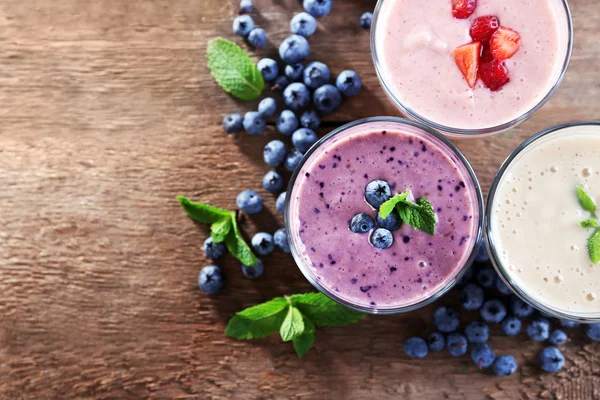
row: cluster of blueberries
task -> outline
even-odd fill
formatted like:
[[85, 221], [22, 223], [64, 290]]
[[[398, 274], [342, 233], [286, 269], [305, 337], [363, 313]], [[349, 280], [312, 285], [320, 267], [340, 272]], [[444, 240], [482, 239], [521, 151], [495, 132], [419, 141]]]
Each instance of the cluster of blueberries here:
[[[277, 62], [269, 58], [262, 59], [256, 64], [266, 82], [270, 83], [273, 90], [281, 93], [286, 109], [280, 113], [275, 122], [278, 132], [287, 137], [291, 137], [293, 148], [288, 150], [282, 140], [273, 140], [265, 146], [263, 156], [265, 163], [274, 168], [283, 166], [286, 170], [293, 172], [309, 149], [318, 139], [315, 131], [321, 124], [319, 113], [326, 114], [336, 111], [342, 103], [342, 98], [357, 95], [362, 85], [360, 77], [356, 72], [348, 70], [341, 72], [335, 80], [335, 85], [330, 84], [331, 72], [327, 65], [318, 61], [302, 64], [311, 51], [306, 38], [314, 34], [317, 28], [316, 18], [325, 17], [331, 10], [333, 0], [303, 0], [304, 11], [294, 16], [289, 24], [292, 34], [282, 42], [279, 48], [279, 56], [286, 65], [281, 71]], [[257, 111], [250, 111], [243, 116], [236, 113], [226, 115], [222, 122], [223, 130], [231, 134], [243, 131], [250, 135], [262, 135], [266, 129], [266, 119], [273, 117], [277, 112], [277, 101], [271, 96], [260, 101]], [[252, 0], [240, 0], [240, 15], [234, 19], [233, 32], [243, 37], [255, 48], [265, 47], [267, 41], [265, 30], [256, 27], [253, 18], [247, 14], [254, 10]], [[286, 253], [290, 252], [285, 227], [272, 234], [261, 232], [253, 237], [251, 243], [256, 255], [263, 256], [270, 254], [276, 246]], [[216, 265], [203, 268], [199, 276], [199, 286], [205, 293], [216, 294], [221, 290], [224, 282], [221, 270]], [[238, 195], [236, 202], [239, 209], [248, 214], [257, 214], [263, 210], [263, 200], [257, 192], [248, 189]], [[272, 193], [282, 192], [286, 180], [279, 171], [272, 170], [263, 175], [263, 188]], [[210, 237], [204, 244], [204, 250], [208, 258], [215, 260], [225, 255], [226, 247], [222, 244], [214, 243]], [[257, 267], [242, 266], [243, 275], [251, 279], [259, 278], [264, 272], [264, 264], [260, 261]], [[284, 213], [286, 191], [278, 195], [276, 202], [277, 212]], [[359, 24], [366, 29], [371, 27], [372, 13], [364, 13]], [[315, 109], [310, 109], [311, 98]]]
[[[502, 331], [508, 336], [515, 336], [520, 333], [524, 324], [523, 319], [530, 318], [525, 330], [530, 339], [539, 342], [548, 342], [551, 346], [544, 348], [538, 356], [539, 365], [545, 372], [559, 372], [563, 367], [565, 359], [558, 346], [564, 345], [568, 340], [567, 334], [560, 328], [552, 328], [553, 324], [565, 329], [578, 327], [579, 323], [567, 320], [554, 320], [540, 311], [536, 316], [536, 310], [513, 294], [491, 266], [481, 263], [489, 260], [484, 246], [477, 257], [477, 263], [469, 269], [459, 284], [460, 290], [460, 302], [465, 310], [478, 311], [482, 321], [473, 321], [467, 324], [462, 333], [457, 331], [460, 325], [460, 313], [456, 308], [447, 306], [438, 307], [434, 312], [433, 320], [438, 331], [430, 334], [427, 338], [411, 337], [405, 342], [404, 351], [411, 358], [424, 358], [430, 352], [438, 352], [446, 348], [452, 356], [464, 356], [471, 344], [471, 359], [481, 369], [491, 367], [495, 374], [501, 376], [511, 375], [517, 368], [517, 360], [511, 355], [502, 355], [497, 357], [487, 342], [489, 337], [489, 324], [501, 324]], [[600, 341], [600, 324], [585, 325], [586, 334], [591, 340]]]
[[365, 188], [365, 200], [377, 211], [376, 222], [368, 213], [360, 213], [355, 215], [351, 220], [349, 226], [351, 231], [355, 233], [363, 234], [371, 232], [369, 239], [371, 244], [376, 247], [382, 249], [386, 249], [392, 246], [394, 239], [392, 232], [399, 229], [403, 223], [397, 213], [393, 212], [386, 218], [382, 218], [379, 212], [380, 206], [392, 197], [392, 190], [388, 182], [381, 180], [375, 180], [368, 183]]

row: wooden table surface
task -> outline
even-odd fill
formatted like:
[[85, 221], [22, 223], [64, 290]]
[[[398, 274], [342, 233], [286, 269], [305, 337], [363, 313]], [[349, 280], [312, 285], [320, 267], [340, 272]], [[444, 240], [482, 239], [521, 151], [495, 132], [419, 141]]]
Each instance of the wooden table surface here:
[[[506, 338], [495, 328], [491, 343], [498, 353], [514, 353], [522, 367], [513, 377], [499, 378], [476, 371], [467, 358], [456, 359], [443, 352], [421, 361], [409, 361], [401, 349], [405, 338], [430, 332], [432, 307], [405, 315], [370, 317], [351, 327], [318, 330], [316, 346], [301, 360], [277, 337], [241, 343], [224, 337], [224, 325], [235, 312], [278, 295], [312, 291], [290, 257], [279, 253], [265, 258], [266, 272], [262, 279], [248, 282], [231, 256], [219, 263], [227, 275], [227, 286], [220, 296], [209, 298], [197, 289], [197, 272], [208, 263], [200, 247], [208, 232], [188, 219], [174, 198], [180, 193], [223, 208], [235, 208], [235, 196], [243, 189], [257, 189], [267, 168], [262, 161], [262, 147], [278, 135], [271, 126], [266, 137], [229, 137], [223, 133], [219, 123], [225, 113], [253, 109], [257, 103], [243, 104], [226, 95], [210, 78], [204, 57], [207, 40], [218, 35], [235, 40], [230, 27], [236, 10], [237, 0], [3, 0], [0, 4], [0, 399], [499, 399], [538, 398], [583, 399], [600, 398], [600, 345], [590, 344], [577, 332], [565, 350], [566, 370], [556, 375], [542, 375], [531, 361], [541, 347], [524, 337]], [[472, 162], [486, 191], [499, 164], [518, 143], [537, 131], [562, 122], [599, 118], [600, 11], [596, 0], [572, 0], [575, 29], [574, 55], [564, 83], [547, 105], [530, 120], [508, 133], [482, 140], [461, 141], [458, 145]], [[365, 89], [326, 121], [320, 135], [345, 122], [368, 116], [399, 114], [387, 101], [377, 81], [370, 56], [368, 33], [358, 27], [358, 16], [375, 6], [373, 0], [335, 1], [333, 13], [319, 22], [310, 58], [325, 61], [336, 74], [346, 68], [361, 72]], [[269, 33], [269, 45], [254, 57], [275, 56], [275, 47], [288, 33], [289, 18], [301, 9], [296, 0], [256, 0], [255, 21]], [[283, 222], [274, 209], [274, 198], [262, 190], [268, 211], [244, 223], [245, 232], [275, 231]]]

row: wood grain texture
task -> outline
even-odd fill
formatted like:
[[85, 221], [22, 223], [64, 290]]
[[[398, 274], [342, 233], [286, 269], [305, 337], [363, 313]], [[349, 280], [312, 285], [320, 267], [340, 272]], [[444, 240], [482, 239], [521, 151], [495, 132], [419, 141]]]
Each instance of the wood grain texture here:
[[[234, 101], [214, 85], [203, 60], [207, 40], [218, 35], [230, 38], [237, 0], [204, 0], [2, 0], [0, 10], [0, 399], [433, 399], [600, 398], [600, 348], [576, 333], [565, 350], [568, 368], [557, 376], [541, 375], [531, 361], [540, 347], [522, 337], [508, 339], [495, 330], [491, 343], [498, 352], [515, 354], [523, 368], [512, 377], [501, 379], [475, 371], [469, 362], [440, 352], [421, 362], [409, 361], [402, 351], [403, 340], [411, 336], [429, 332], [432, 307], [405, 315], [370, 317], [352, 327], [319, 330], [315, 347], [301, 360], [277, 337], [251, 342], [236, 342], [222, 335], [226, 322], [236, 311], [279, 295], [312, 290], [289, 257], [278, 253], [265, 259], [267, 270], [263, 279], [251, 282], [243, 278], [237, 262], [229, 257], [220, 263], [227, 275], [227, 287], [219, 297], [209, 298], [197, 290], [196, 279], [200, 268], [207, 264], [200, 247], [208, 231], [191, 223], [174, 199], [178, 193], [224, 208], [234, 208], [237, 192], [249, 188], [257, 189], [267, 168], [262, 162], [262, 146], [276, 136], [272, 126], [265, 137], [226, 137], [219, 126], [223, 114], [256, 107]], [[573, 59], [565, 81], [551, 101], [530, 120], [505, 135], [458, 143], [472, 163], [486, 190], [503, 158], [523, 139], [546, 127], [569, 121], [598, 118], [600, 44], [599, 17], [597, 0], [572, 0], [576, 39]], [[366, 88], [326, 121], [329, 128], [344, 122], [373, 115], [397, 115], [376, 80], [369, 52], [368, 34], [358, 27], [359, 14], [374, 7], [374, 0], [336, 1], [333, 14], [321, 20], [312, 44], [312, 58], [327, 61], [335, 74], [346, 68], [360, 71]], [[301, 8], [295, 0], [255, 0], [257, 23], [268, 31], [270, 44], [255, 57], [275, 55], [275, 45], [288, 34], [288, 20]], [[244, 222], [245, 232], [273, 231], [283, 223], [274, 210], [274, 197], [261, 190], [268, 211]]]

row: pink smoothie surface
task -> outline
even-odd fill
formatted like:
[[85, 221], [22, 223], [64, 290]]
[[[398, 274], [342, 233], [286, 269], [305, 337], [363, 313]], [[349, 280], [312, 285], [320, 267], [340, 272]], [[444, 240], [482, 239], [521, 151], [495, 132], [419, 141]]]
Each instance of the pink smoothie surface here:
[[[432, 122], [449, 127], [463, 129], [479, 129], [497, 126], [515, 119], [526, 113], [538, 104], [552, 88], [560, 76], [567, 51], [567, 21], [562, 3], [557, 0], [479, 0], [474, 14], [467, 19], [455, 19], [452, 14], [451, 0], [385, 0], [380, 11], [376, 29], [376, 46], [381, 74], [389, 89], [403, 105]], [[452, 53], [455, 48], [471, 42], [469, 30], [474, 18], [491, 14], [499, 18], [501, 25], [517, 31], [521, 37], [521, 47], [513, 57], [505, 61], [510, 74], [510, 82], [497, 92], [489, 91], [479, 79], [475, 88], [471, 89], [456, 65]]]
[[[410, 126], [387, 122], [374, 122], [355, 126], [329, 139], [310, 155], [300, 171], [292, 191], [288, 213], [290, 237], [297, 250], [300, 262], [313, 279], [336, 296], [354, 305], [377, 308], [396, 308], [415, 304], [432, 296], [448, 285], [462, 269], [471, 254], [477, 237], [479, 212], [474, 185], [464, 165], [448, 147], [438, 139], [421, 130]], [[389, 249], [378, 249], [369, 243], [369, 234], [353, 233], [349, 228], [349, 222], [356, 213], [367, 213], [375, 219], [376, 212], [366, 201], [364, 195], [365, 185], [376, 179], [386, 180], [391, 186], [393, 194], [411, 189], [415, 197], [428, 197], [437, 213], [436, 233], [432, 236], [404, 224], [399, 230], [393, 232], [394, 242]]]

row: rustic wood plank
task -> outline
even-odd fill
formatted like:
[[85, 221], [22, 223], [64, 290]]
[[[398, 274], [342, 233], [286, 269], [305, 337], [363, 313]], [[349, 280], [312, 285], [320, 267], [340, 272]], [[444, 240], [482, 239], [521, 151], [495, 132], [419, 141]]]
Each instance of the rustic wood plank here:
[[[229, 38], [236, 0], [107, 0], [91, 4], [74, 0], [6, 0], [0, 3], [0, 245], [0, 398], [15, 399], [348, 399], [395, 398], [416, 399], [547, 398], [580, 399], [599, 398], [598, 346], [588, 344], [579, 334], [567, 348], [568, 369], [557, 376], [542, 375], [528, 362], [540, 347], [523, 338], [507, 339], [496, 332], [490, 343], [499, 351], [515, 354], [523, 367], [514, 377], [501, 379], [474, 371], [469, 362], [438, 353], [421, 362], [408, 361], [401, 348], [404, 338], [429, 331], [431, 308], [406, 315], [371, 317], [350, 328], [319, 330], [315, 348], [299, 361], [290, 346], [275, 337], [250, 343], [232, 341], [223, 336], [224, 325], [234, 312], [277, 295], [312, 290], [289, 257], [277, 254], [267, 258], [265, 278], [252, 283], [242, 277], [237, 262], [228, 257], [222, 264], [229, 282], [222, 295], [213, 299], [198, 292], [195, 282], [199, 269], [208, 263], [199, 248], [208, 231], [189, 222], [174, 199], [178, 193], [232, 209], [239, 190], [257, 187], [266, 169], [261, 160], [262, 146], [277, 135], [272, 128], [264, 138], [226, 137], [219, 126], [222, 115], [233, 110], [244, 111], [256, 104], [240, 104], [224, 94], [210, 78], [203, 58], [207, 39], [219, 35]], [[458, 143], [472, 162], [486, 190], [496, 169], [510, 150], [532, 133], [561, 122], [596, 118], [600, 93], [596, 66], [600, 58], [597, 6], [594, 0], [573, 0], [572, 6], [576, 28], [575, 52], [567, 78], [554, 98], [532, 119], [511, 132], [492, 138]], [[364, 117], [396, 113], [377, 83], [369, 53], [368, 34], [358, 27], [357, 19], [374, 1], [336, 1], [333, 14], [319, 22], [311, 59], [324, 59], [336, 73], [347, 68], [361, 72], [366, 89], [327, 120], [329, 126]], [[300, 9], [295, 0], [255, 0], [259, 14], [255, 20], [269, 32], [270, 44], [256, 56], [275, 55], [275, 44], [287, 35], [289, 18]], [[249, 235], [259, 230], [275, 231], [283, 219], [274, 213], [274, 198], [263, 191], [269, 212], [243, 223]]]

